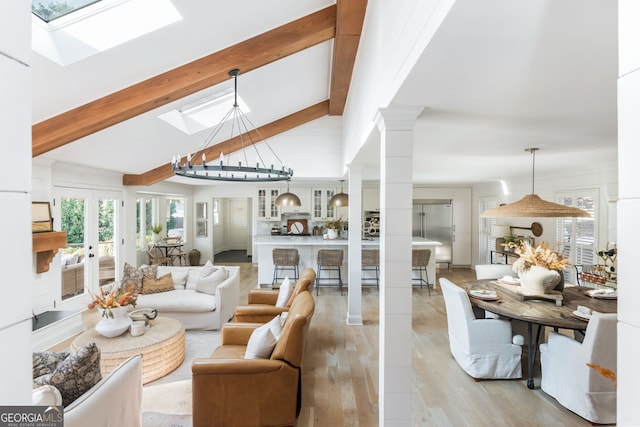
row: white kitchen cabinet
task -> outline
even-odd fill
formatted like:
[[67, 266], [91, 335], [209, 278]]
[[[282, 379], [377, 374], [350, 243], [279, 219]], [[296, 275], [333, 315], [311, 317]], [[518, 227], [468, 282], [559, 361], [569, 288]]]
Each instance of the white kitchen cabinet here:
[[453, 223], [452, 232], [453, 236], [452, 249], [452, 264], [458, 266], [467, 266], [471, 264], [472, 250], [472, 241], [471, 234], [472, 228], [471, 224], [472, 202], [471, 188], [456, 188], [453, 188], [453, 196], [452, 211]]
[[329, 206], [329, 201], [336, 193], [336, 188], [312, 188], [311, 193], [311, 211], [312, 221], [324, 221], [336, 218], [337, 208]]
[[372, 211], [380, 211], [380, 192], [379, 187], [372, 188], [370, 187], [363, 187], [362, 190], [362, 202], [363, 212]]
[[258, 205], [256, 217], [258, 221], [280, 221], [280, 209], [275, 205], [275, 201], [280, 193], [280, 189], [270, 188], [259, 188], [257, 197]]
[[452, 250], [452, 265], [459, 266], [471, 266], [471, 248], [472, 242], [471, 233], [455, 233], [455, 231], [453, 235]]
[[471, 188], [453, 188], [453, 201], [452, 205], [453, 209], [452, 213], [453, 217], [454, 233], [471, 233], [471, 221], [472, 205]]
[[284, 213], [309, 213], [311, 210], [311, 193], [308, 187], [306, 188], [293, 188], [288, 191], [299, 197], [302, 206], [290, 206], [282, 207], [281, 210]]

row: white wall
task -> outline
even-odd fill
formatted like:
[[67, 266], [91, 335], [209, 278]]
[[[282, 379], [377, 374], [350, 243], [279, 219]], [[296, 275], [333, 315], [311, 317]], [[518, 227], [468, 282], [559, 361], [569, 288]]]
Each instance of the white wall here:
[[636, 224], [640, 214], [640, 169], [637, 162], [640, 157], [640, 122], [637, 118], [640, 114], [640, 29], [637, 24], [640, 17], [640, 4], [635, 0], [619, 0], [619, 34], [620, 76], [618, 82], [618, 155], [619, 168], [618, 235], [618, 282], [619, 287], [618, 359], [617, 375], [618, 383], [617, 421], [620, 426], [640, 425], [640, 412], [637, 408], [637, 399], [640, 380], [640, 313], [637, 308], [637, 303], [640, 299], [640, 288], [638, 284], [636, 264], [640, 255], [640, 227]]
[[456, 0], [406, 0], [384, 1], [378, 0], [368, 2], [362, 34], [344, 115], [344, 123], [343, 134], [345, 163], [350, 163], [374, 128], [374, 118], [379, 108], [387, 107], [453, 4]]
[[32, 251], [31, 216], [31, 93], [30, 9], [27, 1], [3, 3], [3, 11], [0, 15], [0, 91], [0, 146], [9, 159], [0, 170], [0, 222], [4, 225], [3, 238], [7, 242], [11, 242], [11, 247], [0, 260], [0, 267], [4, 276], [3, 284], [0, 288], [0, 297], [5, 303], [0, 313], [0, 342], [10, 343], [10, 350], [5, 349], [0, 355], [0, 376], [2, 383], [0, 390], [0, 405], [31, 405], [31, 287], [25, 279], [29, 277], [34, 266]]

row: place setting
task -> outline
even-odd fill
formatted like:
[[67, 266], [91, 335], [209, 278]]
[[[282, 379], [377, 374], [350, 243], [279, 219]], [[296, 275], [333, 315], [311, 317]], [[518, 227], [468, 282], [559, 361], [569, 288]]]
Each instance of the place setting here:
[[492, 301], [498, 300], [500, 299], [496, 291], [495, 290], [483, 289], [470, 289], [469, 291], [469, 295], [474, 298], [483, 300]]
[[585, 291], [585, 294], [592, 298], [603, 299], [617, 299], [618, 295], [617, 294], [617, 289], [609, 288], [600, 288], [598, 289], [592, 289]]
[[497, 278], [497, 282], [501, 284], [509, 285], [514, 286], [518, 286], [521, 284], [519, 278], [513, 277], [509, 275], [505, 275], [498, 279]]
[[578, 305], [576, 309], [570, 313], [571, 316], [580, 320], [586, 321], [588, 322], [591, 318], [593, 311], [593, 310], [585, 306], [579, 305]]

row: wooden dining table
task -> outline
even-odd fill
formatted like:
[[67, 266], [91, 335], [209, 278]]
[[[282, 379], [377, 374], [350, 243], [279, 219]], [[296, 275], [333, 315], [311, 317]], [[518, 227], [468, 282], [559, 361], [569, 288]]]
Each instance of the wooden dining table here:
[[[479, 299], [470, 295], [470, 300], [473, 305], [506, 318], [516, 319], [527, 323], [527, 347], [528, 352], [527, 381], [527, 387], [532, 390], [535, 386], [533, 376], [533, 369], [541, 332], [544, 326], [552, 327], [556, 330], [563, 329], [578, 331], [585, 331], [589, 321], [577, 318], [572, 313], [577, 309], [578, 305], [587, 307], [594, 311], [605, 313], [617, 313], [617, 299], [594, 298], [585, 293], [592, 288], [573, 286], [566, 286], [562, 292], [562, 305], [558, 306], [555, 301], [529, 296], [525, 297], [519, 294], [515, 286], [511, 287], [493, 280], [479, 280], [469, 282], [462, 285], [469, 295], [469, 290], [493, 290], [497, 292], [498, 299], [494, 300]], [[535, 337], [532, 329], [536, 327]]]

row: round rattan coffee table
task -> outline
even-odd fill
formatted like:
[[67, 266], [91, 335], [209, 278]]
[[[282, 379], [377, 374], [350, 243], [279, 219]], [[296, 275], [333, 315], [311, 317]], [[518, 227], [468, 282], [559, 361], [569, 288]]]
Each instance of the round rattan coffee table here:
[[94, 341], [101, 352], [101, 372], [104, 377], [130, 357], [138, 354], [142, 354], [143, 374], [143, 380], [144, 384], [162, 377], [174, 370], [184, 361], [185, 351], [185, 329], [182, 323], [174, 319], [163, 317], [157, 317], [145, 331], [144, 335], [133, 337], [127, 332], [118, 337], [108, 338], [101, 335], [92, 328], [84, 331], [74, 339], [70, 346], [71, 350], [76, 350]]

